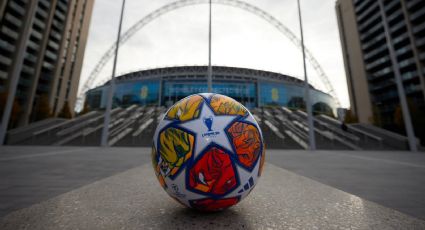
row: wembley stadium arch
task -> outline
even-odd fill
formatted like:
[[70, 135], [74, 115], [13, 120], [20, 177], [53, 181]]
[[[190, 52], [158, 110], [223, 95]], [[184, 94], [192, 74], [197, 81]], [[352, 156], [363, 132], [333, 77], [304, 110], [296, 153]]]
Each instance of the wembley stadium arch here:
[[[301, 49], [301, 42], [299, 38], [281, 22], [273, 16], [269, 14], [265, 11], [255, 6], [245, 2], [237, 0], [212, 0], [212, 3], [224, 5], [238, 8], [251, 13], [263, 19], [272, 25], [292, 42], [297, 48]], [[209, 0], [180, 0], [168, 4], [150, 13], [137, 22], [121, 35], [119, 43], [124, 44], [141, 29], [145, 26], [159, 17], [174, 10], [189, 6], [209, 3]], [[112, 45], [103, 55], [92, 71], [87, 79], [84, 83], [79, 91], [76, 106], [77, 111], [81, 110], [83, 106], [86, 92], [91, 88], [95, 87], [95, 82], [105, 66], [113, 56], [116, 45]], [[306, 48], [306, 59], [314, 69], [326, 89], [325, 91], [335, 99], [337, 106], [341, 105], [334, 89], [323, 69], [310, 51]]]

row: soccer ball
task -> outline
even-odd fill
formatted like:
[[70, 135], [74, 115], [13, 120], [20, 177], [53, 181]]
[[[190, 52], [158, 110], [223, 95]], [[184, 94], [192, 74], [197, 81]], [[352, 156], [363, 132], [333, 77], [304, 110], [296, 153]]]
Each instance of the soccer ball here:
[[236, 204], [248, 195], [256, 184], [261, 174], [265, 158], [265, 152], [262, 134], [259, 126], [252, 115], [243, 105], [231, 98], [218, 94], [194, 94], [179, 101], [168, 110], [160, 122], [153, 137], [152, 156], [152, 161], [156, 177], [165, 191], [174, 199], [185, 206], [204, 211], [216, 211], [224, 209]]

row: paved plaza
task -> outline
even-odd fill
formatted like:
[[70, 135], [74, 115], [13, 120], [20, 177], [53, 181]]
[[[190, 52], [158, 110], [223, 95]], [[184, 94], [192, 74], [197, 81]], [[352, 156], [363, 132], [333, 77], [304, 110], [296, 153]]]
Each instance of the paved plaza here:
[[389, 152], [319, 151], [315, 152], [279, 150], [268, 150], [266, 170], [258, 185], [250, 196], [236, 206], [220, 213], [206, 214], [194, 212], [180, 206], [166, 195], [162, 190], [154, 177], [150, 162], [150, 149], [146, 148], [44, 147], [2, 147], [0, 151], [0, 229], [17, 229], [21, 228], [42, 229], [74, 228], [91, 229], [95, 228], [164, 229], [168, 228], [183, 229], [213, 229], [226, 227], [236, 229], [298, 228], [313, 229], [398, 229], [402, 228], [425, 229], [425, 157], [424, 153]]

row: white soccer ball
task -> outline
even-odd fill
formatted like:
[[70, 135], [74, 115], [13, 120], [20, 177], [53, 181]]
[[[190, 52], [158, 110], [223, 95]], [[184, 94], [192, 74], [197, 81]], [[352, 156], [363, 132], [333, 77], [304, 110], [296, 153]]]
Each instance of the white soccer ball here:
[[256, 184], [261, 174], [265, 158], [265, 151], [263, 137], [259, 126], [252, 115], [243, 105], [231, 98], [218, 94], [196, 94], [185, 98], [178, 102], [169, 109], [159, 124], [153, 137], [152, 156], [152, 161], [156, 176], [164, 189], [170, 196], [183, 205], [203, 211], [215, 211], [224, 209], [236, 204], [248, 195]]

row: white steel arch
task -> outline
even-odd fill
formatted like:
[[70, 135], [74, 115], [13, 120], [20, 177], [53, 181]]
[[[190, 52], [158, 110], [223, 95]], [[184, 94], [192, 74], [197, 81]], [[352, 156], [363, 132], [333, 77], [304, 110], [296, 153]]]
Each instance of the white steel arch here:
[[[296, 47], [300, 49], [302, 48], [300, 39], [282, 23], [277, 19], [263, 10], [251, 4], [238, 0], [212, 0], [212, 3], [235, 7], [251, 13], [263, 19], [268, 22], [287, 37]], [[193, 5], [209, 3], [209, 0], [178, 0], [162, 7], [152, 12], [137, 22], [126, 31], [123, 33], [119, 42], [123, 44], [133, 36], [141, 29], [148, 24], [159, 17], [171, 11], [181, 8]], [[77, 111], [81, 110], [82, 106], [83, 106], [85, 93], [90, 89], [100, 73], [107, 63], [113, 56], [116, 45], [114, 44], [105, 52], [79, 91], [76, 106]], [[306, 58], [315, 70], [326, 89], [329, 94], [334, 97], [338, 106], [340, 106], [340, 102], [333, 87], [323, 69], [308, 49], [306, 49]]]

